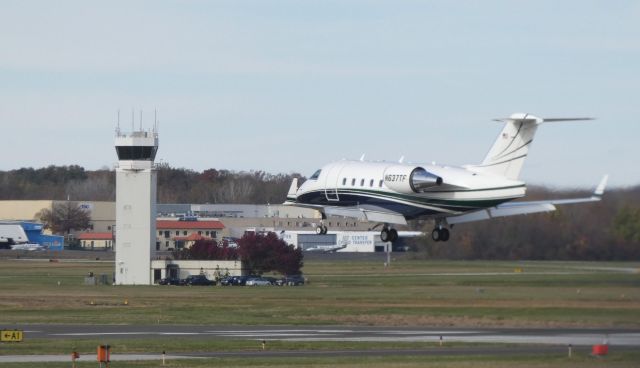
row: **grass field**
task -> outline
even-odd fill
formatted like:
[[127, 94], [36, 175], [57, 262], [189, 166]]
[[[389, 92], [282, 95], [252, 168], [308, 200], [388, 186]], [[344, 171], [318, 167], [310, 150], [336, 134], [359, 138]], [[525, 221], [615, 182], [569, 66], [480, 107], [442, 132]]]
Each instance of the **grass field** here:
[[[168, 361], [165, 367], [180, 368], [237, 367], [235, 368], [250, 367], [257, 368], [264, 367], [305, 368], [305, 367], [322, 368], [338, 367], [343, 368], [379, 368], [383, 367], [404, 368], [438, 367], [447, 368], [535, 368], [558, 367], [570, 368], [597, 367], [634, 368], [638, 366], [640, 354], [636, 353], [624, 353], [604, 359], [597, 359], [584, 355], [571, 358], [549, 355], [492, 357], [480, 356], [466, 357], [446, 356], [442, 357], [408, 356], [377, 357], [319, 358], [275, 358], [251, 359], [231, 358], [180, 360]], [[62, 363], [4, 363], [3, 368], [17, 368], [36, 367], [55, 368], [70, 367], [70, 362]], [[142, 368], [163, 366], [159, 361], [130, 362], [112, 362], [110, 367], [135, 367]], [[77, 368], [96, 367], [97, 362], [78, 362]]]
[[[303, 270], [310, 282], [302, 287], [257, 287], [85, 286], [83, 281], [88, 272], [112, 275], [113, 262], [26, 260], [0, 260], [0, 326], [21, 323], [140, 324], [283, 325], [342, 325], [496, 327], [640, 327], [640, 263], [538, 262], [460, 262], [395, 260], [386, 269], [381, 261], [307, 261]], [[213, 359], [173, 362], [172, 367], [238, 366], [281, 366], [406, 367], [431, 366], [542, 367], [553, 361], [555, 366], [600, 366], [601, 362], [588, 358], [567, 361], [534, 357], [482, 357], [471, 359], [439, 357], [432, 361], [410, 356], [389, 358], [316, 358], [309, 360], [284, 361], [278, 357], [255, 361], [230, 358], [223, 362]], [[65, 351], [74, 346], [92, 353], [98, 341], [87, 340], [59, 339], [54, 341], [31, 341], [8, 350], [0, 348], [0, 355]], [[184, 351], [203, 351], [210, 348], [220, 351], [251, 349], [255, 341], [238, 341], [221, 345], [184, 340]], [[119, 352], [148, 351], [149, 346], [161, 347], [167, 341], [113, 341], [120, 346]], [[640, 361], [640, 354], [624, 353], [607, 360], [607, 366], [632, 366]], [[380, 345], [365, 343], [353, 345], [359, 349], [377, 349]], [[335, 344], [327, 343], [314, 346], [321, 349], [335, 349]], [[149, 362], [136, 362], [125, 366], [158, 366]], [[306, 349], [305, 344], [289, 345], [282, 349]], [[52, 363], [38, 366], [55, 367], [69, 365]], [[415, 348], [410, 342], [400, 347]], [[17, 368], [31, 365], [16, 363]]]
[[282, 324], [293, 325], [316, 324], [461, 326], [487, 326], [640, 327], [640, 264], [617, 264], [542, 262], [448, 262], [396, 261], [388, 268], [373, 262], [307, 262], [304, 271], [310, 282], [305, 287], [253, 287], [99, 286], [85, 286], [82, 281], [89, 271], [111, 275], [113, 263], [57, 261], [0, 260], [0, 324], [25, 323], [150, 324]]

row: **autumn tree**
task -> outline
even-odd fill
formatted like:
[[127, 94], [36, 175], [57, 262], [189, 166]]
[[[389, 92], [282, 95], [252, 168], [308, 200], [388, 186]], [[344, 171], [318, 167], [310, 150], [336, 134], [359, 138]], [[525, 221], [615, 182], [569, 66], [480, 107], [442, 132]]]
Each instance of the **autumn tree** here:
[[227, 242], [225, 241], [219, 243], [214, 240], [208, 239], [204, 239], [200, 240], [196, 240], [190, 248], [186, 248], [174, 251], [173, 255], [175, 259], [192, 260], [234, 260], [238, 259], [238, 253], [236, 248], [229, 247]]
[[68, 235], [73, 230], [84, 230], [90, 228], [90, 215], [87, 211], [80, 207], [77, 202], [67, 201], [63, 202], [54, 202], [51, 209], [46, 208], [40, 211], [37, 215], [38, 219], [44, 224], [45, 228], [49, 228], [54, 234], [63, 234]]
[[252, 273], [261, 274], [272, 271], [275, 271], [285, 275], [299, 274], [303, 265], [303, 255], [301, 249], [288, 244], [272, 232], [266, 234], [246, 233], [238, 242], [238, 249], [239, 255], [245, 267], [249, 269]]

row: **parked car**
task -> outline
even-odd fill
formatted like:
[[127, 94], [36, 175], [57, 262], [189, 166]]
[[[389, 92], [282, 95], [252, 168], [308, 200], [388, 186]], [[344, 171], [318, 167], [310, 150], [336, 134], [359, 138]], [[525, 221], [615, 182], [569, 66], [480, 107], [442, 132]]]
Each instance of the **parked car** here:
[[251, 277], [247, 276], [228, 276], [221, 281], [221, 285], [226, 286], [243, 286], [247, 283], [245, 282]]
[[255, 278], [251, 278], [246, 281], [246, 286], [268, 286], [272, 285], [271, 281], [265, 278], [261, 277], [253, 277]]
[[226, 277], [225, 277], [220, 280], [220, 284], [223, 286], [232, 286], [234, 281], [234, 278], [237, 276], [228, 276]]
[[267, 280], [272, 284], [270, 285], [275, 285], [278, 279], [274, 277], [263, 276], [262, 278]]
[[181, 284], [181, 280], [178, 278], [175, 277], [171, 278], [162, 278], [158, 283], [161, 285], [179, 285]]
[[182, 285], [196, 286], [205, 286], [214, 285], [217, 283], [214, 281], [210, 280], [204, 275], [190, 275], [182, 281]]
[[304, 285], [305, 283], [305, 278], [301, 275], [288, 275], [276, 281], [276, 285], [281, 286], [285, 285], [288, 286], [295, 286]]

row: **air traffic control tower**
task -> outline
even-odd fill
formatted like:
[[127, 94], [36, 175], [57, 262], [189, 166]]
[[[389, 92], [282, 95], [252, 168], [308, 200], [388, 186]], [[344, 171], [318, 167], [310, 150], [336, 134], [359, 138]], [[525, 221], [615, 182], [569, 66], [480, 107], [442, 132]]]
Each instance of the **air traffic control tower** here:
[[156, 130], [150, 131], [134, 131], [128, 134], [121, 133], [119, 127], [116, 131], [115, 146], [119, 161], [116, 170], [116, 212], [115, 281], [116, 285], [148, 285], [152, 284], [151, 269], [151, 259], [155, 252], [157, 175], [154, 166], [154, 161], [158, 147], [158, 135]]

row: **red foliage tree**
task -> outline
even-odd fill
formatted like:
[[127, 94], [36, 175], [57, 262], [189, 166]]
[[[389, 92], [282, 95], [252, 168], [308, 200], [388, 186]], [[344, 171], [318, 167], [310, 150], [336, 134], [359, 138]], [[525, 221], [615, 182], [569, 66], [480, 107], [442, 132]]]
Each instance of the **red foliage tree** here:
[[234, 260], [238, 259], [238, 253], [236, 248], [229, 247], [227, 242], [225, 241], [219, 244], [213, 240], [198, 240], [191, 246], [192, 247], [174, 251], [174, 258], [179, 259], [206, 260]]
[[272, 271], [275, 271], [285, 275], [299, 274], [303, 265], [303, 256], [302, 251], [280, 239], [276, 234], [270, 232], [265, 235], [253, 233], [247, 233], [238, 241], [238, 253], [245, 267], [249, 268], [252, 273], [261, 274]]

